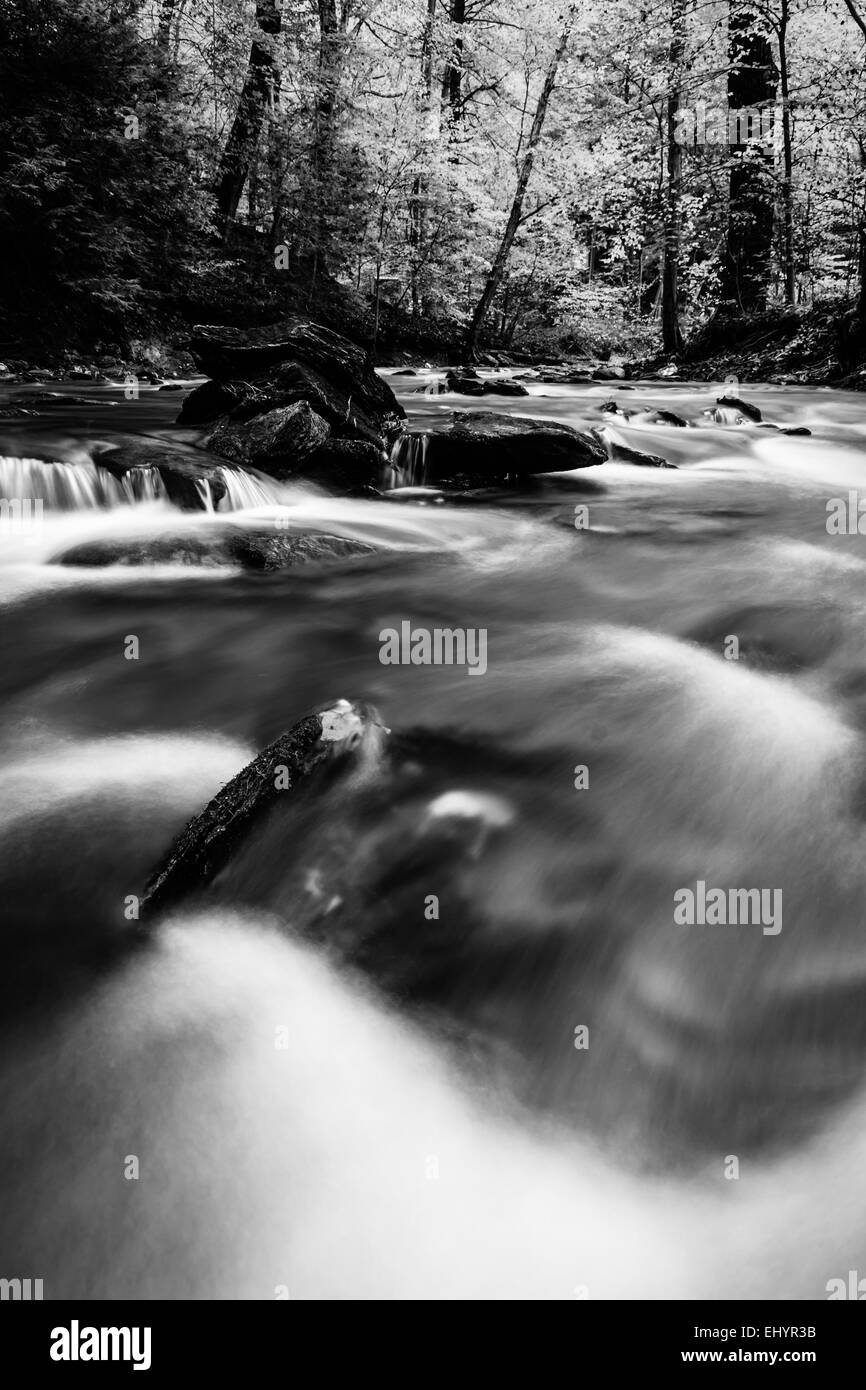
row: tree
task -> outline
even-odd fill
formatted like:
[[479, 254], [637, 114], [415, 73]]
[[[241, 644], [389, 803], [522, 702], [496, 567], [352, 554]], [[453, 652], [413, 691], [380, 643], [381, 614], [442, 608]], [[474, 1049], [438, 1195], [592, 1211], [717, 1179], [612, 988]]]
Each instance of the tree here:
[[418, 98], [419, 116], [417, 171], [414, 176], [409, 206], [409, 237], [411, 276], [411, 300], [413, 317], [418, 320], [421, 310], [420, 280], [427, 249], [428, 229], [428, 199], [429, 173], [428, 166], [431, 144], [435, 143], [438, 130], [431, 130], [434, 47], [434, 28], [437, 0], [426, 0], [426, 13], [422, 32], [420, 86]]
[[671, 21], [672, 32], [669, 52], [670, 68], [670, 87], [666, 105], [667, 176], [665, 189], [664, 230], [661, 313], [663, 348], [666, 352], [679, 353], [684, 345], [679, 320], [679, 298], [678, 269], [680, 249], [680, 199], [682, 168], [682, 147], [677, 138], [678, 114], [680, 107], [680, 72], [685, 46], [685, 0], [672, 0]]
[[466, 8], [466, 0], [450, 0], [449, 18], [452, 29], [452, 38], [450, 48], [444, 69], [442, 87], [442, 99], [447, 108], [452, 128], [460, 121], [462, 114], [463, 90], [464, 27], [467, 19]]
[[282, 16], [276, 0], [256, 0], [256, 21], [261, 34], [252, 40], [246, 75], [234, 119], [221, 161], [216, 186], [216, 206], [218, 219], [224, 234], [235, 216], [258, 144], [267, 111], [273, 104], [275, 87], [278, 77], [274, 38], [280, 33]]
[[781, 186], [782, 224], [782, 266], [785, 302], [792, 307], [795, 302], [795, 271], [794, 248], [792, 123], [787, 41], [790, 13], [789, 0], [779, 0], [780, 7], [778, 15], [774, 22], [779, 46], [779, 75], [782, 105], [782, 145], [783, 173]]
[[503, 277], [515, 237], [521, 222], [522, 209], [534, 162], [536, 151], [541, 139], [550, 99], [554, 89], [559, 66], [567, 47], [576, 12], [576, 4], [571, 4], [566, 13], [556, 49], [550, 61], [535, 111], [527, 144], [520, 159], [517, 183], [508, 218], [481, 295], [473, 313], [466, 337], [466, 354], [469, 361], [475, 355], [480, 333]]
[[[866, 215], [861, 207], [857, 230], [858, 270], [859, 289], [857, 311], [861, 334], [866, 335]], [[853, 0], [845, 0], [846, 6], [866, 41], [866, 21], [858, 10]], [[866, 169], [866, 149], [862, 140], [859, 143], [861, 165]]]
[[749, 138], [748, 120], [737, 118], [738, 114], [758, 110], [770, 112], [776, 103], [778, 73], [767, 35], [767, 22], [749, 1], [730, 0], [728, 23], [728, 101], [731, 141], [728, 215], [721, 269], [719, 308], [723, 315], [755, 312], [765, 307], [770, 273], [774, 215], [772, 181], [772, 150]]

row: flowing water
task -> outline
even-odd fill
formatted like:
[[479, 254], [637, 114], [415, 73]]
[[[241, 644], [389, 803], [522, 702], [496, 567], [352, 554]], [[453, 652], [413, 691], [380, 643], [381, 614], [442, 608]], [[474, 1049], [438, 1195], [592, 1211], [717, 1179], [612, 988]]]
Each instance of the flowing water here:
[[[864, 1104], [866, 575], [862, 536], [828, 532], [828, 504], [849, 507], [866, 476], [866, 397], [823, 390], [743, 387], [766, 421], [812, 434], [787, 436], [712, 410], [721, 386], [615, 384], [531, 387], [529, 400], [485, 398], [482, 407], [570, 422], [677, 464], [666, 471], [610, 462], [511, 493], [455, 499], [421, 487], [376, 502], [235, 474], [220, 511], [178, 513], [146, 470], [122, 487], [98, 463], [117, 432], [193, 440], [173, 427], [179, 396], [94, 389], [92, 407], [56, 402], [36, 420], [0, 422], [1, 495], [42, 501], [41, 514], [2, 517], [0, 881], [5, 908], [1, 1275], [45, 1279], [45, 1297], [443, 1298], [826, 1297], [826, 1281], [866, 1267]], [[301, 790], [203, 895], [141, 931], [129, 905], [186, 821], [260, 749], [310, 710], [345, 696], [376, 710], [378, 748], [358, 774]], [[61, 566], [57, 558], [83, 541], [214, 535], [227, 521], [252, 530], [323, 531], [372, 543], [375, 555], [262, 575], [224, 564]], [[675, 923], [674, 893], [697, 885], [780, 891], [782, 928]], [[380, 632], [412, 626], [486, 631], [486, 667], [381, 664]], [[433, 374], [391, 380], [420, 432], [479, 401], [430, 393]], [[398, 774], [384, 772], [381, 749], [405, 735], [411, 754]], [[685, 416], [692, 427], [651, 423], [657, 407]], [[426, 482], [414, 465], [384, 480]], [[610, 398], [634, 415], [600, 411]]]

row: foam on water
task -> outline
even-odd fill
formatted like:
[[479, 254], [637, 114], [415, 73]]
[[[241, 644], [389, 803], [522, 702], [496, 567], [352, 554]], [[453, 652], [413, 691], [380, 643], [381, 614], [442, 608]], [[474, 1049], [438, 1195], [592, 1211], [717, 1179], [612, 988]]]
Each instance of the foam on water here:
[[14, 743], [7, 743], [4, 765], [0, 770], [0, 833], [20, 821], [63, 809], [68, 803], [91, 798], [98, 792], [113, 800], [124, 799], [130, 808], [153, 803], [169, 806], [175, 815], [179, 799], [193, 807], [208, 798], [253, 756], [254, 750], [233, 740], [216, 738], [212, 735], [163, 735], [156, 739], [142, 735], [72, 740], [47, 729], [16, 729]]
[[[3, 1086], [29, 1162], [10, 1172], [4, 1236], [9, 1257], [46, 1273], [46, 1297], [271, 1298], [283, 1287], [292, 1299], [465, 1298], [543, 1299], [709, 1297], [821, 1298], [827, 1279], [863, 1262], [863, 1214], [853, 1194], [865, 1143], [853, 1120], [802, 1154], [725, 1184], [720, 1171], [689, 1187], [628, 1179], [600, 1161], [589, 1146], [518, 1125], [465, 1090], [432, 1045], [307, 951], [239, 913], [178, 916], [147, 953], [60, 1017], [44, 1021], [25, 1058], [4, 1064]], [[140, 1155], [141, 1181], [129, 1185], [121, 1178], [128, 1153]], [[34, 1116], [50, 1116], [54, 1142], [48, 1147]]]

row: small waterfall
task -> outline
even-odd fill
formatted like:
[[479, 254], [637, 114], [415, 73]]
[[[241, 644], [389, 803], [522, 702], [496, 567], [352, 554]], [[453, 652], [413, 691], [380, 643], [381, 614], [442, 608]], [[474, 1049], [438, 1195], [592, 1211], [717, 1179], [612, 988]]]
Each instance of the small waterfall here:
[[392, 446], [389, 460], [384, 469], [383, 483], [388, 488], [425, 485], [426, 481], [426, 462], [430, 432], [402, 434]]
[[278, 484], [269, 484], [242, 471], [222, 468], [219, 471], [225, 486], [225, 494], [218, 504], [217, 510], [221, 512], [242, 510], [282, 500], [282, 492]]
[[55, 510], [71, 510], [116, 506], [133, 499], [126, 494], [122, 485], [113, 475], [98, 467], [92, 461], [71, 463], [5, 455], [0, 457], [0, 498], [12, 501], [19, 499], [40, 500]]
[[209, 513], [213, 513], [215, 509], [211, 484], [209, 480], [197, 477], [194, 481], [195, 488], [198, 495], [202, 499], [203, 510]]
[[122, 477], [120, 484], [124, 497], [129, 503], [146, 502], [167, 499], [167, 493], [158, 469], [148, 466], [130, 468]]
[[[15, 504], [39, 503], [52, 510], [69, 511], [111, 507], [170, 500], [158, 465], [132, 466], [118, 478], [88, 457], [65, 462], [0, 454], [0, 500]], [[209, 478], [195, 478], [195, 486], [204, 510], [211, 513], [236, 511], [281, 501], [283, 494], [279, 484], [270, 484], [241, 471], [220, 467], [213, 470], [225, 489], [217, 488], [218, 504], [214, 499], [214, 486]]]
[[739, 410], [734, 407], [716, 405], [711, 409], [704, 411], [703, 415], [714, 423], [724, 425], [741, 425], [747, 423]]

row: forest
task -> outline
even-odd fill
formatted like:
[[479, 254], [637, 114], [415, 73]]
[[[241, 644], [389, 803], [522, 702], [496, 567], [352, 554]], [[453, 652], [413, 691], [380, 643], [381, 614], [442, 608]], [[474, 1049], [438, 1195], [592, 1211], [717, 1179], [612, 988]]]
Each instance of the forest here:
[[866, 8], [856, 0], [588, 0], [568, 6], [548, 0], [128, 0], [1, 0], [0, 5], [0, 353], [7, 367], [30, 361], [49, 366], [90, 356], [162, 360], [196, 321], [255, 326], [298, 308], [347, 331], [386, 362], [398, 354], [471, 361], [492, 350], [554, 361], [584, 354], [672, 362], [709, 356], [719, 345], [782, 338], [807, 358], [812, 338], [850, 375], [866, 356]]

